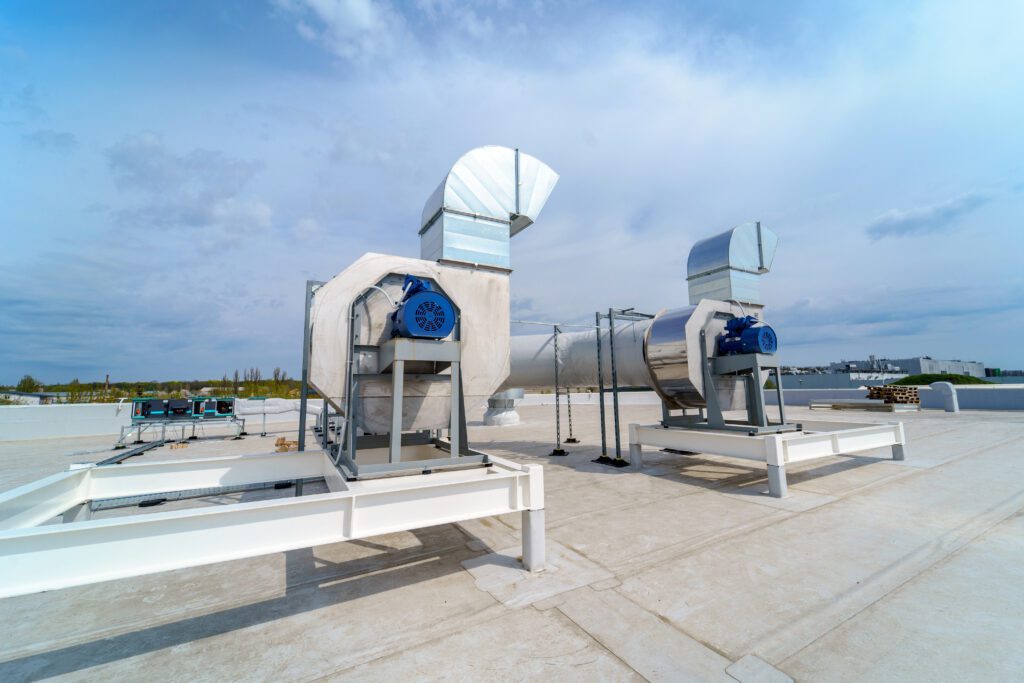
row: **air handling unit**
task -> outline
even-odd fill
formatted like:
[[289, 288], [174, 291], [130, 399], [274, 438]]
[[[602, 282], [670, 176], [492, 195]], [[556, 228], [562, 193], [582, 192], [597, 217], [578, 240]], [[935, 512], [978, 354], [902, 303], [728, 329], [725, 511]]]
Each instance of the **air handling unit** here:
[[[510, 239], [535, 221], [559, 177], [545, 164], [512, 148], [476, 148], [458, 160], [426, 203], [420, 227], [422, 259], [367, 253], [326, 283], [308, 283], [298, 452], [84, 466], [0, 495], [0, 597], [265, 554], [512, 512], [523, 513], [523, 566], [534, 571], [544, 566], [544, 514], [543, 467], [510, 461], [471, 449], [466, 434], [466, 413], [480, 407], [509, 377]], [[293, 485], [294, 497], [92, 520], [92, 512], [114, 507]], [[308, 386], [323, 399], [318, 428], [323, 449], [303, 450]], [[328, 492], [302, 496], [303, 485], [321, 481]], [[58, 515], [67, 523], [40, 527]]]

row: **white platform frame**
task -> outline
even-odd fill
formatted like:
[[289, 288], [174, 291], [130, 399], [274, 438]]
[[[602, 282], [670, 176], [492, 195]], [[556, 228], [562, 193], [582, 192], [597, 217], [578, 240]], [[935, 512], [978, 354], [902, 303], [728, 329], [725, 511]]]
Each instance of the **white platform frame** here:
[[631, 465], [638, 470], [642, 468], [642, 447], [646, 446], [727, 456], [760, 461], [766, 463], [770, 496], [781, 498], [788, 494], [785, 465], [836, 455], [847, 455], [879, 448], [890, 447], [893, 460], [901, 461], [905, 459], [905, 433], [902, 423], [869, 424], [857, 423], [824, 423], [802, 422], [803, 431], [774, 434], [749, 435], [733, 432], [726, 432], [633, 424], [629, 425], [629, 448]]
[[[0, 598], [159, 572], [515, 512], [523, 512], [523, 563], [528, 570], [539, 571], [544, 565], [543, 466], [519, 464], [491, 456], [492, 466], [362, 481], [345, 481], [323, 450], [80, 467], [0, 494]], [[323, 477], [330, 493], [91, 520], [88, 501], [199, 489]], [[67, 523], [46, 524], [62, 514]]]

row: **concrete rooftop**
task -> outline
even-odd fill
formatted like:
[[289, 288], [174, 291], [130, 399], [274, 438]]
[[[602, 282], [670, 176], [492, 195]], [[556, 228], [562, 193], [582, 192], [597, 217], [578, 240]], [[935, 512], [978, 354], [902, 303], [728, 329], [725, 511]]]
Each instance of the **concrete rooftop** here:
[[[518, 568], [520, 516], [492, 518], [0, 601], [0, 681], [41, 680], [382, 680], [787, 680], [1021, 680], [1024, 669], [1024, 413], [829, 413], [828, 420], [905, 422], [909, 444], [906, 462], [868, 457], [836, 457], [789, 467], [789, 498], [768, 498], [764, 467], [749, 461], [701, 455], [687, 457], [646, 450], [643, 473], [592, 464], [598, 453], [597, 406], [575, 406], [575, 433], [582, 441], [564, 458], [548, 458], [554, 431], [552, 407], [522, 407], [523, 424], [513, 427], [470, 426], [473, 446], [520, 461], [545, 463], [549, 571], [530, 576]], [[0, 442], [0, 491], [82, 463], [108, 457], [112, 437]], [[270, 451], [283, 426], [264, 439], [202, 440], [180, 450], [156, 449], [141, 457], [159, 459]], [[627, 422], [656, 422], [658, 407], [633, 405], [623, 410], [623, 447]], [[812, 419], [807, 409], [788, 409], [791, 420]], [[236, 496], [187, 504], [213, 504], [248, 498]]]

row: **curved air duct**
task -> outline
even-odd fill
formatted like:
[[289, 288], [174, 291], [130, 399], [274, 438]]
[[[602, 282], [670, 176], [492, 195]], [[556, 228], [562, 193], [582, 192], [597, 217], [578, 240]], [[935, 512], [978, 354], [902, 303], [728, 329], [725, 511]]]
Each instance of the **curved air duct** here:
[[470, 150], [458, 160], [428, 199], [421, 214], [421, 259], [443, 261], [450, 260], [510, 268], [509, 240], [535, 221], [559, 179], [559, 175], [541, 161], [516, 149], [497, 146], [486, 146]]
[[[769, 271], [778, 242], [777, 236], [758, 222], [746, 223], [695, 244], [688, 259], [690, 307], [662, 310], [653, 320], [616, 324], [615, 341], [616, 371], [619, 387], [651, 387], [672, 408], [700, 408], [706, 405], [702, 364], [699, 360], [701, 330], [706, 332], [705, 354], [710, 358], [716, 353], [716, 338], [724, 332], [725, 318], [746, 314], [747, 309], [761, 310], [758, 277]], [[547, 388], [553, 386], [555, 357], [553, 334], [511, 337], [511, 373], [502, 388]], [[560, 387], [576, 388], [597, 386], [598, 373], [596, 343], [597, 330], [558, 334]], [[717, 377], [714, 384], [723, 409], [739, 409], [744, 403], [743, 384], [735, 378]], [[601, 369], [605, 386], [611, 386], [611, 364], [609, 334], [605, 328], [601, 333]]]

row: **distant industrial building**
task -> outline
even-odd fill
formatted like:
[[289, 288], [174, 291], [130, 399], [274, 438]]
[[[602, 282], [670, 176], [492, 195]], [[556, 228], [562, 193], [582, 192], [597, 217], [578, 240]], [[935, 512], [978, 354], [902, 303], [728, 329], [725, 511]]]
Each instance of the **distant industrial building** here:
[[830, 364], [829, 369], [830, 373], [871, 372], [884, 372], [901, 373], [910, 375], [921, 374], [956, 374], [982, 378], [986, 376], [984, 364], [976, 361], [948, 360], [942, 360], [934, 359], [928, 356], [899, 359], [888, 359], [869, 356], [869, 360], [859, 361], [842, 361]]
[[828, 373], [816, 373], [782, 374], [782, 389], [835, 389], [858, 388], [866, 386], [880, 386], [894, 382], [907, 376], [906, 373], [876, 372], [832, 372]]
[[937, 360], [927, 356], [899, 359], [880, 358], [872, 355], [866, 360], [832, 362], [827, 367], [801, 368], [786, 368], [782, 377], [783, 389], [836, 389], [886, 385], [910, 375], [923, 374], [959, 374], [982, 378], [986, 377], [986, 370], [983, 363], [971, 361], [951, 360]]
[[0, 399], [8, 402], [25, 405], [37, 405], [58, 403], [66, 401], [67, 394], [63, 392], [27, 392], [12, 390], [0, 390]]

